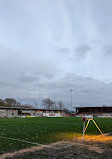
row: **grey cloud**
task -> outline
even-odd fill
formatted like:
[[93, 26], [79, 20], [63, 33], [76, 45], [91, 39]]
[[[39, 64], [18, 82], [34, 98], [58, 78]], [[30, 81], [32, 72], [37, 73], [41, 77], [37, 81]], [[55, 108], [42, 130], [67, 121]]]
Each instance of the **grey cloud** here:
[[[33, 101], [37, 101], [37, 103], [41, 103], [42, 99], [46, 97], [50, 97], [54, 100], [62, 100], [69, 109], [70, 105], [70, 88], [73, 88], [73, 105], [86, 106], [93, 106], [107, 104], [111, 105], [112, 101], [111, 95], [112, 89], [112, 83], [104, 83], [99, 80], [97, 80], [90, 78], [86, 78], [69, 73], [64, 76], [66, 77], [64, 77], [60, 75], [60, 71], [54, 63], [50, 61], [49, 60], [45, 61], [37, 57], [33, 54], [30, 55], [30, 52], [25, 52], [24, 56], [21, 51], [13, 50], [15, 49], [10, 49], [2, 48], [1, 51], [4, 54], [1, 54], [0, 65], [1, 76], [0, 77], [0, 90], [1, 98], [12, 97], [22, 101], [27, 100], [28, 102]], [[58, 78], [54, 78], [58, 76], [60, 77]], [[89, 49], [84, 49], [89, 51]], [[63, 49], [66, 50], [68, 49]]]
[[18, 80], [22, 82], [23, 81], [27, 82], [25, 83], [30, 83], [34, 82], [35, 84], [36, 81], [40, 81], [42, 78], [48, 80], [52, 80], [55, 76], [55, 74], [54, 76], [52, 72], [51, 74], [46, 72], [47, 73], [37, 73], [39, 72], [35, 73], [37, 72], [33, 73], [29, 73], [23, 72], [25, 73], [20, 73], [17, 79]]
[[89, 45], [85, 44], [81, 45], [79, 45], [75, 50], [76, 55], [77, 59], [81, 60], [82, 59], [86, 58], [86, 57], [91, 50], [91, 47]]
[[39, 55], [29, 51], [29, 52], [22, 50], [16, 50], [11, 48], [3, 47], [4, 46], [0, 47], [0, 72], [4, 74], [6, 74], [10, 76], [14, 75], [14, 77], [20, 73], [22, 72], [28, 74], [32, 73], [35, 74], [43, 74], [45, 75], [46, 73], [50, 75], [51, 75], [59, 71], [59, 69], [53, 61], [48, 58], [46, 59], [42, 59]]
[[90, 46], [86, 44], [83, 44], [78, 46], [74, 49], [76, 50], [70, 49], [67, 47], [63, 47], [57, 46], [56, 49], [56, 53], [61, 56], [63, 56], [63, 60], [64, 59], [68, 61], [73, 61], [73, 63], [75, 59], [75, 61], [79, 61], [85, 59], [88, 55], [88, 53], [92, 50]]
[[68, 60], [71, 55], [72, 52], [71, 49], [67, 48], [69, 47], [61, 46], [55, 46], [55, 50], [57, 55], [61, 57], [63, 57], [63, 59]]
[[[2, 83], [0, 85], [1, 88], [0, 93], [1, 94], [5, 97], [14, 97], [19, 100], [24, 101], [25, 99], [29, 103], [33, 101], [36, 101], [37, 103], [41, 103], [42, 99], [46, 97], [49, 97], [56, 101], [58, 100], [62, 100], [67, 107], [70, 108], [70, 88], [74, 89], [73, 90], [73, 106], [77, 105], [80, 106], [91, 106], [102, 105], [106, 103], [108, 105], [112, 105], [112, 99], [111, 95], [112, 89], [112, 83], [104, 83], [98, 80], [97, 80], [90, 78], [86, 78], [69, 73], [70, 74], [66, 74], [66, 76], [57, 80], [50, 80], [49, 77], [46, 81], [46, 77], [42, 76], [41, 76], [39, 80], [36, 76], [35, 80], [28, 80], [27, 79], [27, 78], [21, 81], [20, 80], [14, 81], [6, 81], [10, 83], [6, 85], [5, 80], [4, 83], [5, 83], [4, 85], [2, 80]], [[5, 93], [1, 92], [4, 90]]]
[[63, 48], [59, 48], [58, 51], [60, 53], [64, 55], [68, 55], [70, 53], [70, 49], [66, 47], [61, 47]]
[[63, 60], [64, 59], [68, 61], [72, 61], [76, 60], [79, 61], [86, 58], [89, 52], [91, 52], [91, 50], [92, 50], [90, 46], [86, 44], [81, 44], [74, 49], [76, 50], [71, 49], [67, 47], [56, 46], [55, 49], [56, 49], [56, 53], [61, 56], [63, 56]]
[[55, 55], [58, 60], [59, 63], [59, 61], [63, 62], [60, 60], [64, 60], [62, 61], [67, 62], [71, 61], [72, 53], [72, 51], [69, 47], [65, 46], [61, 46], [57, 45], [54, 47], [55, 53]]
[[[49, 93], [52, 89], [52, 98], [60, 98], [65, 102], [68, 107], [70, 106], [70, 88], [73, 88], [73, 105], [88, 106], [96, 106], [96, 105], [100, 106], [104, 104], [105, 103], [111, 105], [112, 101], [111, 94], [112, 88], [112, 84], [108, 84], [101, 82], [101, 81], [90, 78], [86, 78], [82, 77], [72, 74], [67, 74], [66, 77], [55, 83], [50, 84], [49, 87]], [[58, 94], [58, 97], [57, 96]]]
[[110, 45], [106, 45], [103, 47], [103, 51], [104, 55], [108, 57], [109, 55], [111, 58], [112, 54], [112, 46]]
[[35, 97], [35, 92], [34, 90], [40, 89], [44, 83], [46, 83], [52, 79], [53, 80], [57, 73], [57, 72], [61, 72], [60, 71], [56, 65], [54, 64], [52, 60], [47, 59], [45, 60], [41, 58], [37, 55], [35, 55], [35, 53], [23, 51], [24, 50], [16, 50], [11, 48], [3, 47], [5, 46], [0, 46], [0, 73], [1, 71], [0, 82], [1, 94], [4, 98], [13, 96], [14, 97], [19, 98], [23, 96], [25, 97], [28, 96], [28, 97], [32, 96], [33, 93]]

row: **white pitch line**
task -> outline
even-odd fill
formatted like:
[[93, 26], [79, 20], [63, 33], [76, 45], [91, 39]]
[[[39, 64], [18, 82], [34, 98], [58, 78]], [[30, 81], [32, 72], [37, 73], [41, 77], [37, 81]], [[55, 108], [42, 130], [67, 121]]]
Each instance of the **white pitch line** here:
[[[52, 148], [51, 146], [48, 145], [43, 145], [39, 143], [34, 143], [35, 142], [25, 141], [25, 140], [15, 139], [15, 138], [8, 138], [8, 137], [3, 137], [3, 136], [0, 136], [0, 137], [8, 140], [9, 139], [9, 140], [15, 140], [15, 141], [25, 142], [25, 143], [34, 144], [34, 145], [43, 146], [48, 148]], [[59, 148], [55, 148], [55, 149], [59, 149]], [[54, 148], [53, 148], [54, 149]]]
[[36, 143], [28, 141], [18, 139], [5, 137], [1, 136], [0, 137], [1, 138], [3, 138], [9, 140], [7, 139], [12, 140], [23, 142], [36, 145], [40, 145], [39, 146], [43, 144], [37, 143]]
[[[39, 124], [49, 123], [49, 122], [50, 121], [44, 121], [40, 123]], [[65, 122], [50, 122], [50, 123], [57, 123], [61, 124]], [[28, 124], [26, 125], [31, 125], [36, 126], [34, 125], [39, 126], [41, 126], [36, 124], [32, 123], [34, 124]], [[0, 126], [2, 129], [2, 127], [6, 127], [10, 125], [5, 125], [4, 126]], [[19, 126], [17, 125], [11, 125], [12, 126]], [[22, 124], [21, 126], [23, 126]]]

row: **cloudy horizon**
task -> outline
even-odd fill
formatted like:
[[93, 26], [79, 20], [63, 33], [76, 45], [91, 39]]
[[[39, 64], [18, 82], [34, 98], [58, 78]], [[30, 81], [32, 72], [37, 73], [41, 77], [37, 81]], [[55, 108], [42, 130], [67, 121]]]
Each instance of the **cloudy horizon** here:
[[50, 98], [56, 101], [61, 100], [69, 109], [71, 105], [71, 94], [70, 89], [73, 88], [72, 96], [73, 102], [73, 106], [93, 106], [112, 105], [112, 70], [111, 72], [112, 64], [112, 38], [111, 34], [112, 30], [112, 24], [111, 20], [112, 10], [111, 8], [112, 4], [111, 0], [69, 0], [15, 0], [0, 0], [0, 74], [0, 98], [4, 99], [8, 97], [12, 97], [21, 102], [32, 103], [37, 103], [39, 107], [42, 105], [41, 101], [45, 98]]

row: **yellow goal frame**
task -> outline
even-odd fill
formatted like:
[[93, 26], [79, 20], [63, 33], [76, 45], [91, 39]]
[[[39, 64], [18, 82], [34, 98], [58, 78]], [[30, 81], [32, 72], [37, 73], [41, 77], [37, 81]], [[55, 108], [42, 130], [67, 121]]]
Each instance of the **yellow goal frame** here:
[[94, 121], [93, 122], [97, 128], [100, 132], [102, 135], [103, 133], [102, 132], [96, 123], [93, 119], [88, 119], [88, 121], [84, 130], [84, 134], [88, 126], [90, 121]]

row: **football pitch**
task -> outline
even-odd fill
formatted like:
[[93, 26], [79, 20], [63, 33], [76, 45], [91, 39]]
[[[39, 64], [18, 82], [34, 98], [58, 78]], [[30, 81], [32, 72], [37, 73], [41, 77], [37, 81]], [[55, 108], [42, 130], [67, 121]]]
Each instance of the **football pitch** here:
[[[80, 118], [76, 117], [64, 117], [56, 118], [39, 117], [35, 118], [6, 118], [0, 119], [0, 154], [2, 154], [5, 152], [11, 152], [17, 150], [24, 149], [30, 147], [39, 145], [52, 143], [58, 141], [70, 139], [82, 136], [83, 123]], [[112, 134], [112, 118], [94, 118], [94, 119], [102, 131], [104, 133], [108, 133]], [[93, 123], [91, 121], [87, 129], [86, 134], [95, 135], [101, 134], [100, 133]]]

